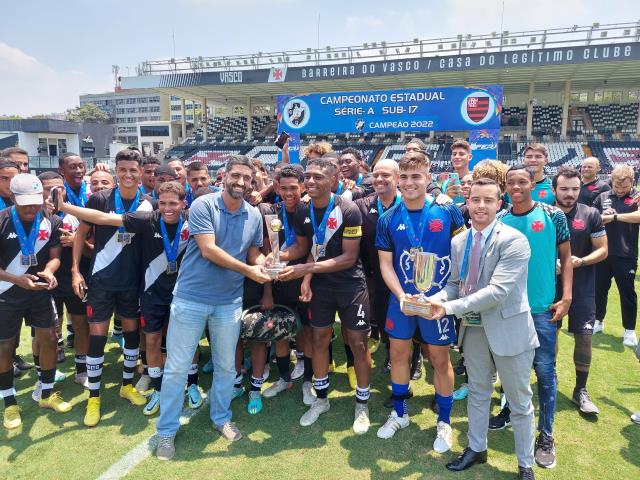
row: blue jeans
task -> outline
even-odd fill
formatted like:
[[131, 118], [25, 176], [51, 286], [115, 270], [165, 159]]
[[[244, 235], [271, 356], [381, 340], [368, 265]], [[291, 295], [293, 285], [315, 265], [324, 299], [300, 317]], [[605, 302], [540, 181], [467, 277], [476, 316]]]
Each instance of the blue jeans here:
[[174, 298], [171, 307], [170, 318], [167, 335], [167, 358], [164, 370], [160, 400], [160, 416], [157, 423], [157, 433], [162, 436], [174, 436], [180, 427], [179, 420], [185, 397], [185, 389], [188, 373], [196, 349], [206, 325], [209, 329], [211, 342], [211, 351], [214, 368], [212, 386], [210, 392], [210, 416], [214, 426], [219, 427], [230, 421], [232, 416], [230, 407], [236, 373], [235, 364], [235, 353], [240, 331], [242, 303], [235, 303], [215, 306], [187, 301], [179, 298]]
[[533, 366], [536, 374], [539, 405], [540, 409], [538, 425], [538, 431], [544, 431], [547, 435], [551, 436], [553, 431], [553, 425], [556, 405], [557, 391], [557, 385], [555, 351], [557, 339], [557, 323], [548, 321], [553, 317], [550, 311], [532, 315], [540, 346], [535, 351]]

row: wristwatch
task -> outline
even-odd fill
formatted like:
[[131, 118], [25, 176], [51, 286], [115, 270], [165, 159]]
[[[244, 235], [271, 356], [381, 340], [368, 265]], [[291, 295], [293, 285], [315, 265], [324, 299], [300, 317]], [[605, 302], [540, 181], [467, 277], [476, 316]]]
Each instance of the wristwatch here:
[[613, 216], [613, 221], [616, 222], [617, 222], [617, 214], [616, 212]]
[[581, 262], [580, 266], [583, 267], [586, 265], [586, 260], [585, 262], [584, 258], [579, 259], [581, 260]]

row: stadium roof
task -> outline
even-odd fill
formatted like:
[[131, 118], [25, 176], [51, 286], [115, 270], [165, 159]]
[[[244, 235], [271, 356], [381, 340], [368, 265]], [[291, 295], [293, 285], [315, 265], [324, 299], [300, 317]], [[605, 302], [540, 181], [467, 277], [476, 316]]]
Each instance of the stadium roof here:
[[325, 51], [312, 50], [246, 55], [231, 57], [204, 57], [144, 62], [139, 69], [139, 76], [122, 78], [122, 88], [151, 88], [172, 95], [189, 99], [205, 98], [214, 102], [246, 101], [249, 96], [257, 101], [268, 100], [277, 95], [317, 92], [435, 87], [457, 85], [503, 84], [506, 94], [528, 93], [530, 81], [536, 82], [536, 91], [557, 91], [563, 89], [565, 80], [571, 80], [573, 89], [594, 89], [637, 88], [640, 75], [640, 22], [632, 23], [534, 31], [481, 35], [460, 35], [448, 39], [414, 40], [410, 42], [365, 44], [361, 47], [326, 47]]

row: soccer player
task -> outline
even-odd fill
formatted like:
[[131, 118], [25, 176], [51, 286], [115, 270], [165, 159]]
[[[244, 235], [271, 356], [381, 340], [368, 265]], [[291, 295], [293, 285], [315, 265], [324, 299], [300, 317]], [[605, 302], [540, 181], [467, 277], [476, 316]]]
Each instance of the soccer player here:
[[142, 168], [141, 183], [139, 187], [141, 193], [151, 196], [151, 197], [156, 199], [154, 189], [154, 173], [156, 169], [160, 166], [160, 162], [157, 158], [153, 157], [144, 157], [142, 164]]
[[187, 208], [190, 208], [191, 204], [194, 199], [194, 194], [192, 189], [187, 181], [187, 172], [185, 167], [183, 161], [175, 157], [171, 157], [167, 162], [167, 166], [174, 170], [175, 174], [179, 176], [178, 180], [184, 187], [186, 192]]
[[95, 169], [90, 174], [90, 182], [89, 187], [92, 194], [94, 194], [100, 191], [113, 188], [115, 185], [115, 181], [112, 175], [108, 172]]
[[201, 162], [191, 162], [186, 168], [187, 176], [187, 180], [190, 187], [193, 192], [197, 191], [201, 188], [210, 186], [211, 181], [208, 170], [205, 164]]
[[13, 205], [11, 197], [10, 183], [13, 177], [14, 177], [20, 173], [19, 169], [16, 163], [11, 160], [7, 157], [0, 157], [0, 210], [4, 209]]
[[29, 160], [27, 151], [19, 147], [10, 147], [0, 151], [0, 157], [6, 157], [17, 165], [20, 173], [29, 173]]
[[458, 181], [453, 181], [447, 180], [442, 184], [441, 189], [456, 203], [464, 203], [464, 197], [462, 193], [462, 189], [461, 182], [463, 178], [470, 173], [469, 164], [472, 158], [472, 154], [471, 145], [465, 140], [461, 138], [456, 138], [451, 145], [451, 152], [450, 159], [453, 170], [457, 175]]
[[611, 187], [606, 182], [599, 180], [597, 175], [601, 170], [600, 161], [595, 157], [589, 157], [583, 160], [580, 171], [582, 182], [580, 190], [580, 195], [577, 202], [591, 207], [598, 196], [605, 191], [610, 191]]
[[[595, 265], [605, 259], [608, 251], [606, 231], [600, 215], [596, 209], [578, 202], [581, 191], [580, 175], [577, 170], [565, 167], [560, 169], [552, 181], [557, 205], [566, 215], [571, 237], [570, 241], [573, 267], [573, 299], [569, 311], [569, 332], [573, 334], [575, 342], [573, 358], [576, 372], [576, 381], [572, 399], [583, 414], [598, 414], [599, 410], [590, 397], [586, 389], [592, 354], [592, 337], [596, 311], [595, 294]], [[557, 296], [561, 296], [562, 286], [558, 282], [557, 289]], [[558, 333], [562, 323], [561, 319], [558, 323]]]
[[[188, 223], [185, 209], [186, 205], [184, 189], [178, 182], [164, 182], [158, 189], [158, 209], [152, 212], [140, 211], [123, 214], [106, 213], [89, 209], [80, 210], [68, 204], [60, 205], [61, 211], [74, 214], [84, 221], [103, 226], [124, 227], [126, 231], [138, 234], [143, 245], [141, 268], [143, 275], [140, 299], [141, 325], [146, 337], [146, 359], [153, 389], [143, 413], [149, 416], [159, 412], [159, 407], [163, 362], [161, 353], [162, 333], [169, 320], [169, 310], [178, 270], [189, 236]], [[199, 408], [203, 401], [198, 387], [197, 380], [188, 385], [188, 398], [190, 408]]]
[[60, 248], [58, 229], [63, 225], [59, 218], [43, 210], [44, 201], [42, 183], [32, 174], [19, 174], [12, 178], [10, 185], [14, 206], [0, 211], [0, 319], [0, 394], [3, 398], [5, 407], [3, 424], [6, 429], [15, 429], [21, 425], [20, 411], [15, 399], [13, 360], [15, 341], [23, 318], [35, 331], [35, 337], [39, 347], [39, 356], [41, 387], [39, 406], [64, 413], [71, 410], [71, 405], [64, 401], [58, 393], [53, 393], [53, 388], [56, 366], [57, 343], [54, 329], [55, 313], [50, 291], [58, 285], [54, 275], [59, 265]]
[[[552, 435], [557, 393], [556, 364], [557, 323], [567, 314], [572, 300], [572, 283], [573, 263], [571, 255], [570, 234], [565, 214], [559, 208], [534, 200], [533, 193], [540, 184], [535, 181], [537, 169], [523, 165], [514, 165], [507, 171], [506, 188], [513, 205], [498, 218], [504, 223], [518, 230], [527, 237], [531, 250], [531, 257], [529, 261], [527, 290], [531, 311], [540, 345], [535, 352], [533, 365], [536, 374], [540, 411], [538, 426], [539, 434], [537, 438], [534, 455], [536, 463], [542, 468], [554, 468], [556, 461], [555, 443]], [[510, 411], [507, 403], [498, 416], [491, 418], [489, 428], [494, 430], [503, 428], [510, 424]], [[560, 299], [554, 303], [556, 276], [556, 260], [559, 256], [560, 263], [560, 279], [562, 283], [562, 294]], [[541, 151], [535, 148], [536, 155]]]
[[363, 162], [363, 157], [360, 151], [352, 147], [348, 147], [341, 151], [338, 160], [338, 164], [342, 180], [350, 180], [354, 182], [356, 187], [363, 189], [363, 196], [373, 193], [372, 176], [360, 174], [360, 166]]
[[448, 316], [436, 321], [413, 315], [404, 314], [403, 305], [404, 298], [412, 298], [418, 291], [413, 284], [413, 266], [412, 255], [419, 251], [432, 253], [441, 258], [434, 281], [437, 285], [427, 291], [427, 295], [434, 295], [445, 285], [449, 271], [449, 259], [452, 237], [464, 230], [464, 224], [460, 211], [453, 205], [438, 205], [433, 196], [427, 194], [427, 186], [430, 180], [429, 161], [422, 152], [408, 152], [399, 161], [399, 186], [403, 200], [383, 215], [378, 224], [376, 242], [382, 276], [391, 293], [386, 317], [385, 329], [390, 339], [391, 377], [394, 408], [385, 423], [377, 432], [379, 438], [387, 439], [393, 437], [396, 431], [409, 425], [410, 421], [406, 402], [409, 391], [409, 362], [411, 354], [412, 339], [418, 328], [424, 343], [428, 344], [429, 356], [434, 369], [435, 396], [439, 411], [437, 425], [437, 436], [433, 445], [436, 452], [443, 453], [451, 449], [452, 435], [450, 414], [453, 403], [454, 374], [449, 357], [449, 346], [457, 341], [452, 317]]
[[[428, 151], [427, 153], [426, 145], [423, 141], [418, 138], [412, 138], [405, 146], [405, 153], [414, 152], [419, 152], [424, 154], [431, 163], [432, 160], [432, 156]], [[437, 183], [430, 179], [427, 188], [427, 193], [432, 195], [436, 198], [443, 193]]]
[[[124, 360], [123, 379], [120, 396], [136, 406], [146, 405], [146, 399], [136, 391], [132, 383], [139, 352], [139, 305], [140, 265], [142, 244], [140, 238], [121, 227], [94, 225], [83, 221], [78, 228], [73, 248], [72, 277], [72, 286], [75, 294], [82, 299], [87, 293], [87, 316], [89, 324], [89, 345], [86, 359], [90, 393], [84, 423], [91, 428], [100, 422], [100, 390], [105, 348], [110, 319], [115, 312], [122, 322], [124, 339]], [[113, 212], [121, 214], [138, 211], [149, 211], [153, 209], [152, 199], [140, 193], [138, 187], [141, 174], [141, 156], [137, 150], [125, 149], [116, 154], [116, 174], [119, 182], [116, 188], [95, 193], [88, 200], [86, 206], [103, 212]], [[94, 235], [94, 247], [88, 283], [82, 274], [80, 266], [86, 238], [91, 230]]]
[[548, 153], [547, 149], [543, 144], [537, 143], [531, 143], [524, 148], [523, 154], [523, 162], [526, 166], [535, 168], [534, 183], [534, 189], [532, 192], [532, 199], [535, 201], [553, 205], [555, 201], [552, 189], [551, 181], [545, 174], [545, 166], [548, 162]]
[[367, 404], [370, 394], [370, 379], [371, 359], [367, 347], [370, 311], [365, 276], [359, 256], [362, 225], [360, 212], [353, 202], [331, 192], [331, 187], [337, 180], [338, 172], [334, 163], [326, 159], [309, 160], [305, 174], [305, 186], [311, 201], [300, 208], [296, 214], [295, 231], [297, 236], [305, 237], [311, 246], [311, 251], [306, 263], [290, 265], [277, 276], [284, 282], [305, 276], [301, 289], [301, 300], [310, 302], [310, 323], [313, 328], [313, 355], [312, 359], [316, 400], [300, 420], [301, 426], [310, 426], [318, 420], [319, 416], [330, 409], [328, 394], [329, 380], [328, 376], [329, 350], [336, 313], [340, 316], [342, 327], [354, 357], [354, 366], [357, 378], [355, 414], [353, 428], [358, 435], [367, 432], [370, 424]]
[[638, 209], [639, 193], [633, 189], [634, 169], [627, 165], [619, 165], [612, 170], [612, 190], [603, 193], [595, 200], [594, 205], [603, 215], [609, 247], [608, 258], [596, 266], [596, 320], [593, 333], [601, 332], [604, 327], [608, 297], [612, 277], [614, 278], [619, 291], [623, 326], [624, 330], [623, 346], [635, 347], [638, 343], [635, 331], [637, 312], [637, 296], [634, 285], [638, 256], [638, 236], [640, 228], [640, 213]]

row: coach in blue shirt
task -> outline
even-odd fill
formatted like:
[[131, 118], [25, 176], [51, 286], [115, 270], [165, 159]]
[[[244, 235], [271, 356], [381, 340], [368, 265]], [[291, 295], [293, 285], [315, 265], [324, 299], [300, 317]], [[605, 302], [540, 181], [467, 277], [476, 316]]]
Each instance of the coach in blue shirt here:
[[265, 260], [260, 251], [263, 239], [262, 222], [259, 211], [243, 200], [256, 172], [247, 156], [234, 156], [227, 163], [224, 191], [198, 197], [191, 206], [189, 219], [190, 239], [179, 271], [172, 304], [167, 335], [167, 354], [160, 403], [160, 417], [157, 424], [159, 439], [157, 455], [161, 459], [170, 459], [175, 452], [173, 441], [178, 428], [188, 370], [206, 324], [211, 336], [211, 350], [215, 373], [210, 394], [210, 415], [215, 428], [230, 441], [237, 441], [243, 436], [232, 422], [230, 406], [235, 376], [235, 350], [239, 335], [244, 277], [263, 283], [270, 280], [259, 265]]

